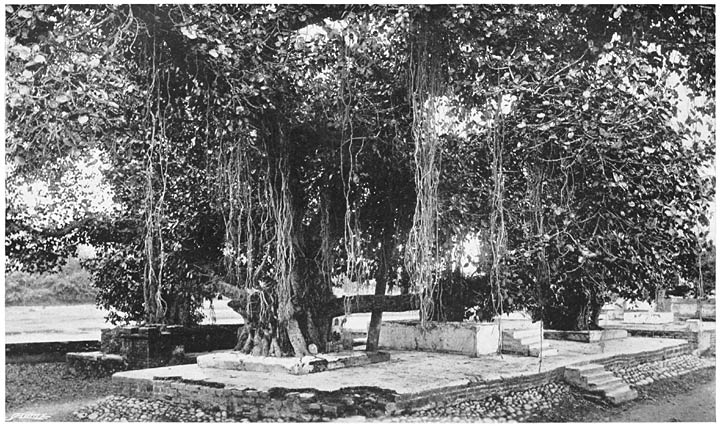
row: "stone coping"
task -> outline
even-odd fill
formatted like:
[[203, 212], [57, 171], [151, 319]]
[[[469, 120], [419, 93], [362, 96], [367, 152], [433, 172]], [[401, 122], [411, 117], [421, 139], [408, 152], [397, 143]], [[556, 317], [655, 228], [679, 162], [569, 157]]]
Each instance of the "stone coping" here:
[[627, 338], [628, 334], [627, 330], [621, 329], [607, 329], [603, 330], [573, 331], [548, 330], [544, 330], [544, 336], [546, 339], [559, 340], [568, 340], [587, 343], [621, 339]]
[[201, 368], [211, 368], [229, 370], [250, 371], [259, 372], [300, 375], [315, 373], [388, 361], [390, 357], [388, 352], [345, 351], [336, 353], [320, 354], [300, 358], [292, 357], [264, 357], [254, 356], [233, 351], [223, 351], [197, 356], [197, 365]]
[[102, 361], [106, 360], [120, 362], [124, 362], [124, 358], [120, 355], [116, 354], [106, 354], [100, 351], [94, 351], [90, 352], [70, 352], [65, 355], [69, 359], [81, 359], [91, 361]]

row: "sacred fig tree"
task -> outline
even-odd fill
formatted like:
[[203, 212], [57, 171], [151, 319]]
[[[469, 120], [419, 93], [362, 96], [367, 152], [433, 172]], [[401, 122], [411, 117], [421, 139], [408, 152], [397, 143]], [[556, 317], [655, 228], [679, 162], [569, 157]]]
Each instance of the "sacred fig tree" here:
[[[46, 226], [24, 214], [21, 204], [9, 204], [8, 253], [27, 266], [35, 253], [45, 253], [42, 268], [50, 268], [79, 242], [93, 243], [101, 255], [92, 263], [101, 306], [117, 311], [114, 319], [169, 324], [197, 322], [200, 303], [218, 293], [228, 295], [245, 320], [237, 350], [258, 355], [300, 355], [329, 349], [331, 318], [348, 312], [372, 312], [368, 348], [376, 348], [382, 311], [419, 309], [421, 321], [460, 319], [475, 305], [484, 320], [509, 310], [528, 310], [554, 328], [586, 329], [595, 326], [601, 304], [611, 292], [631, 299], [648, 298], [672, 275], [692, 276], [699, 262], [712, 178], [701, 170], [713, 156], [714, 72], [709, 72], [715, 13], [704, 6], [589, 6], [439, 5], [435, 6], [321, 5], [65, 5], [7, 6], [7, 161], [13, 165], [10, 183], [37, 178], [46, 167], [99, 150], [108, 166], [105, 175], [119, 209], [111, 215], [77, 209], [77, 216]], [[462, 243], [477, 237], [482, 259], [472, 277], [463, 274]], [[349, 289], [369, 282], [375, 282], [375, 295], [334, 297], [334, 286]], [[404, 287], [406, 295], [385, 296], [392, 286]]]

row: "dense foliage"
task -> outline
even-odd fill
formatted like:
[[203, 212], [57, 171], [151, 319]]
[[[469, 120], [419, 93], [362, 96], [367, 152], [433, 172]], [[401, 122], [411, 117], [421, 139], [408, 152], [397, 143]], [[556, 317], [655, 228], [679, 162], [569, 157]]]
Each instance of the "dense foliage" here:
[[90, 274], [80, 266], [80, 261], [76, 258], [70, 258], [58, 272], [40, 274], [21, 271], [12, 271], [5, 274], [5, 302], [6, 306], [20, 305], [24, 306], [31, 305], [61, 305], [94, 303], [97, 291], [93, 286]]
[[[118, 211], [107, 214], [80, 208], [62, 222], [44, 223], [17, 202], [8, 202], [6, 250], [20, 268], [52, 268], [82, 240], [98, 247], [100, 255], [92, 264], [101, 306], [118, 310], [115, 319], [192, 323], [202, 299], [229, 287], [242, 290], [254, 312], [248, 342], [268, 340], [264, 351], [304, 353], [310, 341], [323, 348], [330, 331], [323, 305], [331, 296], [331, 285], [375, 280], [379, 294], [394, 285], [423, 294], [423, 312], [435, 319], [461, 319], [471, 306], [483, 320], [503, 311], [527, 308], [554, 328], [593, 327], [601, 304], [613, 293], [631, 299], [650, 299], [679, 275], [693, 279], [706, 249], [709, 201], [714, 197], [714, 8], [707, 6], [469, 6], [171, 5], [57, 6], [7, 7], [7, 161], [13, 165], [9, 186], [68, 169], [60, 159], [84, 157], [94, 149], [103, 152]], [[460, 244], [468, 238], [480, 239], [481, 256], [468, 259]], [[476, 275], [467, 277], [459, 271], [467, 263], [475, 263]]]

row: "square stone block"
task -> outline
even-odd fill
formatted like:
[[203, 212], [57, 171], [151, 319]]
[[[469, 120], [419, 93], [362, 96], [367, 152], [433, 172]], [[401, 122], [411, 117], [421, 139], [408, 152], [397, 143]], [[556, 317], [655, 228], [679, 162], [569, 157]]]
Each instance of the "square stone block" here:
[[637, 324], [659, 324], [672, 323], [674, 320], [674, 314], [671, 312], [656, 312], [634, 311], [630, 311], [623, 314], [623, 322]]
[[498, 347], [499, 325], [495, 323], [437, 322], [428, 322], [424, 329], [418, 321], [391, 321], [382, 323], [379, 342], [380, 348], [399, 350], [414, 350], [453, 353], [474, 356], [497, 353]]

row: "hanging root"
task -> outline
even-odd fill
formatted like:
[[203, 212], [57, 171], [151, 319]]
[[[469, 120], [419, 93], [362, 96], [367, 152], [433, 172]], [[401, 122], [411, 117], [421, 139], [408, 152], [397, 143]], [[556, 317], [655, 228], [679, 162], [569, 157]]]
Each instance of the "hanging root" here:
[[249, 335], [249, 327], [244, 325], [238, 328], [237, 335], [237, 343], [233, 350], [236, 351], [242, 351], [247, 340]]
[[275, 336], [273, 336], [270, 343], [269, 354], [269, 356], [280, 357], [284, 356], [277, 339]]
[[411, 128], [414, 145], [415, 183], [417, 196], [412, 228], [409, 234], [405, 262], [411, 281], [421, 294], [420, 313], [421, 324], [424, 328], [428, 320], [432, 319], [435, 309], [436, 302], [434, 298], [438, 282], [437, 263], [440, 257], [438, 242], [438, 190], [441, 158], [442, 154], [441, 140], [437, 132], [438, 106], [439, 98], [444, 94], [444, 87], [439, 74], [439, 47], [424, 34], [415, 41], [410, 59], [409, 85], [411, 89], [411, 104], [413, 119]]
[[254, 345], [254, 329], [252, 326], [248, 326], [249, 329], [244, 343], [242, 347], [241, 352], [245, 354], [249, 354], [252, 350]]

